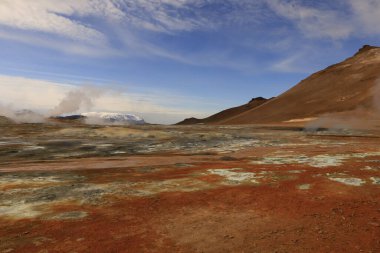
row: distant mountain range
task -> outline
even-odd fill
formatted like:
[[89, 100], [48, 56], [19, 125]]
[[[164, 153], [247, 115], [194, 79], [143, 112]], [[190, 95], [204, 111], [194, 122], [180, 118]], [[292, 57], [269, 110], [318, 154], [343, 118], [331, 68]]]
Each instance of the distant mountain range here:
[[53, 118], [63, 121], [83, 121], [89, 124], [99, 124], [132, 125], [141, 125], [146, 123], [143, 119], [135, 115], [131, 114], [122, 113], [104, 112], [86, 112], [88, 113], [83, 113], [75, 115], [59, 116]]
[[102, 112], [90, 112], [86, 113], [82, 113], [81, 115], [89, 120], [95, 120], [93, 121], [99, 120], [103, 121], [105, 123], [117, 123], [135, 125], [141, 125], [146, 123], [143, 119], [135, 115], [131, 114], [120, 113]]
[[176, 124], [179, 125], [203, 124], [216, 124], [220, 123], [226, 119], [233, 117], [257, 107], [267, 102], [274, 98], [268, 99], [261, 97], [257, 97], [252, 99], [247, 103], [243, 105], [227, 109], [215, 114], [203, 119], [192, 118], [188, 118]]

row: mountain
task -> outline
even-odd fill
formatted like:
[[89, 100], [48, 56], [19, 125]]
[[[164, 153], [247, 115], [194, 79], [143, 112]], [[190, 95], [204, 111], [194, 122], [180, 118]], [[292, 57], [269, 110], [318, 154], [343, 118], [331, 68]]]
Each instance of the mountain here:
[[357, 117], [354, 115], [374, 115], [380, 111], [380, 90], [379, 86], [380, 70], [380, 48], [372, 46], [365, 45], [353, 56], [340, 63], [331, 66], [308, 77], [289, 90], [277, 97], [257, 107], [252, 108], [234, 116], [218, 122], [220, 124], [240, 124], [263, 123], [306, 122], [319, 117], [325, 117], [325, 115], [348, 115], [352, 112], [351, 117]]
[[89, 112], [85, 113], [70, 115], [64, 115], [52, 117], [51, 116], [50, 120], [57, 121], [63, 123], [78, 123], [80, 124], [85, 123], [89, 124], [110, 125], [141, 125], [146, 123], [143, 119], [135, 115], [122, 113], [106, 112]]
[[258, 97], [254, 98], [246, 104], [239, 106], [227, 109], [215, 114], [203, 119], [192, 118], [188, 118], [176, 124], [179, 125], [203, 124], [217, 124], [224, 120], [225, 120], [240, 114], [244, 112], [257, 107], [265, 103], [270, 100], [262, 97]]
[[65, 120], [70, 121], [77, 120], [79, 121], [84, 119], [87, 117], [80, 115], [70, 115], [66, 116], [58, 116], [52, 117], [59, 120]]
[[15, 111], [9, 108], [6, 108], [8, 109], [2, 111], [3, 116], [10, 120], [14, 122], [21, 123], [41, 123], [45, 121], [45, 119], [43, 115], [38, 113], [31, 110], [25, 109]]
[[86, 119], [86, 117], [78, 114], [73, 114], [75, 115], [68, 115], [52, 116], [48, 118], [49, 123], [50, 122], [61, 123], [78, 124], [84, 124]]
[[86, 123], [93, 124], [109, 124], [134, 125], [140, 125], [145, 124], [145, 120], [135, 115], [122, 113], [100, 112], [86, 112], [88, 113], [83, 113], [79, 116], [85, 117], [85, 119]]
[[0, 116], [0, 125], [3, 125], [12, 123], [12, 120], [4, 116]]

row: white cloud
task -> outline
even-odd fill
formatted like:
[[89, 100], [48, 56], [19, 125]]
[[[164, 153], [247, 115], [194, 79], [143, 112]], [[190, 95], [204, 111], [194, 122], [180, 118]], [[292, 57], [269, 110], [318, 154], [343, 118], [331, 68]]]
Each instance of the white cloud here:
[[73, 42], [59, 39], [52, 38], [48, 36], [36, 36], [31, 34], [25, 33], [20, 33], [16, 31], [9, 30], [7, 31], [2, 31], [0, 28], [0, 39], [3, 39], [15, 41], [25, 44], [30, 44], [49, 49], [53, 49], [65, 53], [90, 57], [120, 56], [121, 52], [105, 45], [93, 45], [78, 43]]
[[31, 1], [19, 0], [2, 0], [0, 3], [0, 38], [52, 49], [71, 54], [89, 56], [114, 56], [120, 53], [110, 45], [109, 37], [98, 27], [89, 22], [85, 22], [86, 18], [96, 19], [100, 22], [118, 22], [123, 20], [124, 14], [111, 0], [104, 1], [100, 0], [35, 0]]
[[91, 44], [95, 42], [106, 43], [106, 38], [101, 32], [90, 26], [69, 18], [75, 16], [83, 16], [98, 15], [113, 16], [117, 9], [109, 4], [105, 4], [100, 1], [82, 1], [70, 0], [66, 1], [52, 0], [36, 0], [32, 1], [18, 0], [2, 0], [0, 3], [0, 24], [10, 27], [25, 30], [30, 30], [40, 32], [50, 33], [67, 37], [74, 40], [84, 41]]
[[0, 24], [14, 28], [51, 33], [69, 37], [69, 38], [91, 42], [95, 40], [106, 40], [105, 35], [90, 24], [86, 24], [83, 18], [94, 17], [124, 24], [147, 30], [169, 33], [180, 31], [190, 31], [198, 29], [211, 29], [230, 22], [235, 23], [249, 23], [260, 18], [263, 11], [262, 6], [263, 0], [254, 1], [230, 0], [221, 2], [217, 0], [135, 0], [37, 0], [30, 1], [19, 0], [1, 0], [0, 5]]
[[100, 42], [105, 43], [107, 40], [106, 36], [92, 25], [86, 23], [83, 18], [92, 17], [121, 23], [134, 26], [138, 28], [143, 29], [160, 32], [189, 31], [200, 27], [206, 25], [206, 19], [196, 13], [194, 7], [199, 3], [206, 3], [203, 1], [175, 1], [165, 0], [161, 1], [151, 0], [63, 0], [35, 0], [31, 1], [19, 0], [2, 0], [0, 3], [0, 24], [8, 27], [25, 30], [30, 30], [40, 32], [50, 33], [89, 43]]
[[321, 38], [325, 37], [333, 39], [346, 39], [353, 31], [353, 27], [348, 23], [345, 15], [337, 11], [303, 6], [299, 1], [279, 0], [268, 0], [269, 6], [279, 15], [293, 21], [306, 37], [313, 38]]
[[[130, 56], [145, 57], [160, 57], [190, 65], [223, 67], [249, 73], [259, 65], [253, 51], [266, 45], [272, 51], [277, 47], [284, 47], [288, 51], [298, 52], [293, 44], [324, 39], [339, 41], [354, 37], [380, 34], [377, 25], [380, 21], [380, 2], [376, 0], [353, 0], [339, 1], [341, 8], [332, 8], [328, 1], [271, 0], [116, 0], [0, 0], [0, 38], [39, 46], [77, 55], [101, 57], [126, 57]], [[220, 31], [227, 40], [238, 34], [237, 38], [223, 44], [198, 46], [206, 50], [185, 50], [176, 44], [177, 34], [192, 31]], [[271, 21], [278, 22], [278, 16], [290, 21], [294, 26], [280, 25], [287, 33], [277, 34], [273, 29]], [[299, 61], [293, 57], [279, 63], [277, 67], [291, 71], [290, 64]], [[239, 52], [246, 50], [248, 54], [242, 55], [228, 49], [237, 47]], [[250, 45], [246, 46], [240, 42], [248, 38]], [[281, 52], [277, 51], [280, 57], [284, 57]], [[278, 41], [277, 46], [273, 41]]]
[[[101, 111], [128, 112], [143, 116], [147, 116], [146, 121], [153, 123], [162, 123], [167, 124], [177, 122], [187, 117], [204, 117], [211, 112], [193, 110], [181, 107], [180, 102], [185, 105], [191, 100], [199, 106], [203, 103], [199, 100], [193, 101], [195, 99], [188, 97], [180, 97], [181, 101], [175, 101], [177, 96], [174, 94], [151, 92], [142, 93], [120, 92], [113, 91], [109, 89], [104, 89], [104, 94], [100, 96], [95, 96], [92, 102], [93, 106], [92, 110]], [[15, 109], [26, 109], [35, 110], [39, 112], [47, 112], [56, 107], [65, 96], [69, 92], [78, 88], [78, 86], [50, 81], [2, 75], [0, 75], [0, 94], [2, 95], [1, 104], [9, 106]], [[204, 105], [208, 107], [207, 101], [203, 101]], [[171, 103], [177, 105], [169, 107]], [[83, 108], [80, 112], [89, 108]]]
[[283, 59], [276, 63], [272, 66], [272, 70], [275, 71], [289, 73], [305, 73], [309, 72], [304, 69], [297, 66], [296, 65], [300, 58], [304, 56], [305, 55], [296, 54], [291, 56], [290, 56]]
[[295, 25], [303, 34], [306, 38], [327, 38], [335, 40], [340, 40], [355, 37], [359, 37], [371, 35], [380, 35], [380, 30], [377, 25], [380, 23], [380, 2], [377, 0], [350, 0], [342, 1], [335, 9], [328, 5], [323, 7], [316, 2], [315, 6], [306, 6], [302, 1], [296, 0], [267, 0], [269, 7], [278, 15], [292, 21]]
[[373, 34], [379, 35], [380, 33], [379, 25], [380, 21], [380, 2], [377, 0], [349, 0], [353, 14], [352, 19], [356, 22], [359, 29], [357, 31], [360, 33]]
[[129, 23], [140, 28], [153, 31], [160, 32], [189, 31], [194, 29], [203, 25], [204, 20], [200, 17], [194, 18], [195, 13], [193, 11], [189, 6], [195, 1], [167, 1], [141, 0], [137, 1], [131, 0], [121, 0], [117, 2], [125, 8], [126, 18]]
[[[179, 32], [187, 32], [195, 30], [210, 30], [233, 23], [235, 24], [250, 23], [262, 16], [261, 8], [262, 0], [256, 1], [229, 0], [221, 2], [217, 0], [86, 0], [35, 0], [31, 1], [19, 0], [1, 0], [0, 5], [0, 38], [50, 48], [68, 53], [89, 56], [114, 56], [118, 55], [123, 57], [133, 54], [152, 55], [184, 62], [187, 56], [183, 56], [172, 52], [163, 46], [158, 45], [143, 35], [146, 31], [150, 32], [173, 35]], [[124, 47], [116, 49], [112, 43], [118, 44], [120, 40], [124, 42]]]

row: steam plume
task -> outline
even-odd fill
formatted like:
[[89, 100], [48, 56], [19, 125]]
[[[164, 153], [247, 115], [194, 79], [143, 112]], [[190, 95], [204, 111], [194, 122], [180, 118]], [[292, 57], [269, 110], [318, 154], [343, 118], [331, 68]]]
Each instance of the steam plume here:
[[316, 120], [311, 122], [306, 126], [306, 130], [315, 130], [319, 128], [338, 129], [369, 129], [379, 127], [380, 121], [380, 79], [375, 82], [374, 87], [370, 91], [370, 103], [366, 105], [361, 105], [353, 110], [344, 112], [336, 113], [331, 113], [322, 115]]
[[81, 109], [90, 110], [93, 106], [93, 100], [101, 96], [103, 90], [93, 87], [86, 86], [88, 87], [83, 87], [79, 89], [70, 91], [67, 94], [61, 102], [49, 112], [49, 116], [55, 116], [75, 112]]
[[45, 118], [44, 116], [38, 113], [34, 112], [30, 110], [16, 110], [10, 105], [1, 105], [0, 103], [0, 115], [8, 118], [16, 122], [17, 123], [39, 123], [44, 122]]
[[37, 123], [44, 122], [46, 118], [59, 115], [72, 113], [81, 110], [88, 110], [92, 108], [94, 104], [94, 99], [99, 98], [103, 94], [107, 93], [107, 90], [95, 87], [89, 86], [79, 88], [75, 89], [68, 92], [64, 98], [54, 108], [43, 114], [40, 114], [30, 110], [20, 110], [16, 109], [11, 105], [0, 105], [0, 115], [9, 118], [17, 123]]

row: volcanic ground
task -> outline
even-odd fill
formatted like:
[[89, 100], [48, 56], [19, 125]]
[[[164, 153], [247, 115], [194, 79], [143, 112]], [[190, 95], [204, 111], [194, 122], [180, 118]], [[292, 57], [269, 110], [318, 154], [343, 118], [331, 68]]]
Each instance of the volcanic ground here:
[[68, 124], [21, 124], [5, 123], [1, 127], [0, 152], [0, 252], [234, 252], [380, 252], [380, 133], [376, 131], [332, 130], [308, 131], [295, 127], [248, 126], [138, 126], [134, 127], [112, 126], [95, 126]]

